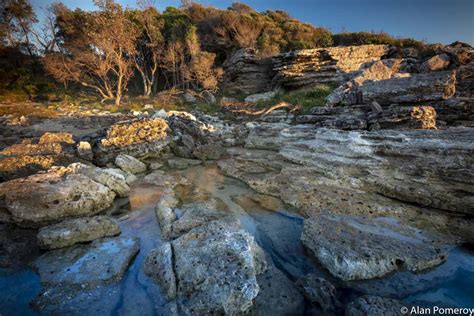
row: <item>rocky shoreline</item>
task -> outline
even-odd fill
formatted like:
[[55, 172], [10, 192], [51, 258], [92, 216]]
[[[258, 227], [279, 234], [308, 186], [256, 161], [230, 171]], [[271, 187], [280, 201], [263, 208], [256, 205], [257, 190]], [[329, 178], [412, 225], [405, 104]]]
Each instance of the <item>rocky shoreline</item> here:
[[[327, 107], [314, 108], [309, 114], [300, 115], [282, 110], [260, 117], [245, 117], [232, 121], [204, 114], [149, 109], [148, 115], [74, 116], [76, 128], [67, 131], [68, 116], [26, 122], [21, 125], [3, 123], [0, 158], [0, 219], [3, 229], [22, 230], [29, 241], [18, 240], [19, 253], [7, 250], [11, 235], [2, 236], [2, 268], [13, 268], [22, 252], [33, 244], [32, 258], [19, 261], [31, 265], [41, 279], [42, 293], [34, 302], [40, 312], [65, 312], [72, 306], [60, 302], [66, 297], [74, 304], [88, 304], [87, 294], [119, 286], [130, 269], [137, 271], [148, 287], [148, 295], [156, 298], [156, 313], [168, 315], [235, 314], [333, 314], [357, 315], [400, 314], [401, 303], [391, 294], [376, 296], [377, 290], [361, 290], [367, 282], [377, 282], [407, 273], [407, 284], [427, 271], [436, 271], [449, 263], [449, 256], [458, 246], [474, 244], [474, 129], [472, 123], [472, 88], [463, 85], [470, 77], [463, 72], [473, 62], [464, 60], [465, 48], [450, 47], [428, 60], [390, 56], [388, 47], [375, 47], [351, 52], [354, 64], [343, 63], [347, 53], [344, 49], [327, 51], [315, 50], [277, 57], [280, 84], [295, 85], [319, 82], [337, 67], [348, 71], [336, 75], [341, 84], [327, 99]], [[286, 244], [277, 233], [269, 231], [262, 237], [255, 232], [253, 208], [279, 216], [298, 221], [296, 238]], [[139, 238], [123, 229], [132, 213], [122, 207], [122, 203], [150, 205], [147, 222], [153, 221], [156, 239]], [[233, 179], [245, 187], [245, 193], [219, 194], [213, 188], [218, 178]], [[302, 267], [298, 273], [291, 273], [278, 257], [301, 247]], [[356, 288], [350, 302], [344, 300], [341, 291], [349, 285]], [[214, 165], [210, 177], [191, 176], [193, 170], [207, 170]], [[151, 197], [132, 197], [142, 187]], [[302, 78], [293, 72], [307, 72], [320, 71]]]

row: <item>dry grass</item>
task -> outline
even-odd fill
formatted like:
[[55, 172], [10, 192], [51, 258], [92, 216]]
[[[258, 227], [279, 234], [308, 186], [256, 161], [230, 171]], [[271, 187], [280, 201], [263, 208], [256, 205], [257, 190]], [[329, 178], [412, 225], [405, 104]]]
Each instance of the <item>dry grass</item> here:
[[22, 116], [29, 116], [33, 117], [44, 118], [55, 117], [59, 115], [59, 114], [56, 110], [48, 108], [47, 106], [35, 104], [23, 103], [18, 103], [16, 104], [0, 104], [0, 115], [11, 115], [19, 117]]

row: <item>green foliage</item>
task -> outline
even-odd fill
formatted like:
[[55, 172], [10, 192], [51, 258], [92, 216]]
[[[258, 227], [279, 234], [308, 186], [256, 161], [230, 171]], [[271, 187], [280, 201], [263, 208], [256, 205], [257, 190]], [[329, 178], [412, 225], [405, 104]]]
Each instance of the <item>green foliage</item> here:
[[375, 33], [373, 32], [346, 32], [332, 35], [333, 41], [336, 46], [349, 46], [354, 45], [377, 44], [386, 44], [401, 47], [412, 47], [420, 49], [426, 44], [422, 41], [420, 41], [410, 38], [396, 38], [384, 32]]
[[296, 90], [278, 94], [271, 99], [267, 101], [261, 101], [257, 102], [257, 108], [266, 108], [281, 102], [287, 102], [293, 105], [297, 105], [301, 107], [302, 113], [306, 113], [310, 109], [314, 107], [321, 106], [325, 106], [325, 98], [333, 91], [334, 87], [329, 85], [318, 85], [313, 87]]

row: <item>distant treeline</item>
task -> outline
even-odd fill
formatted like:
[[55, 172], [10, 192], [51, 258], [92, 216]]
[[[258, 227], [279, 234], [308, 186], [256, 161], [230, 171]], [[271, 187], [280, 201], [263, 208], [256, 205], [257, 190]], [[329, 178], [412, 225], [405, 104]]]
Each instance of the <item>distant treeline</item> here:
[[251, 48], [262, 57], [286, 51], [342, 45], [389, 44], [403, 47], [422, 46], [422, 42], [411, 39], [397, 39], [385, 33], [349, 33], [333, 34], [327, 29], [298, 21], [282, 11], [257, 12], [245, 4], [235, 3], [225, 10], [186, 1], [179, 8], [169, 7], [162, 12], [145, 3], [139, 3], [139, 9], [124, 8], [111, 0], [95, 0], [97, 11], [71, 10], [59, 1], [48, 7], [44, 21], [39, 21], [28, 0], [4, 0], [0, 6], [0, 91], [21, 90], [32, 96], [54, 88], [56, 82], [67, 86], [82, 87], [94, 91], [104, 100], [114, 100], [118, 105], [126, 91], [134, 90], [138, 94], [149, 96], [160, 90], [173, 88], [215, 91], [223, 73], [222, 64], [232, 53], [241, 48]]

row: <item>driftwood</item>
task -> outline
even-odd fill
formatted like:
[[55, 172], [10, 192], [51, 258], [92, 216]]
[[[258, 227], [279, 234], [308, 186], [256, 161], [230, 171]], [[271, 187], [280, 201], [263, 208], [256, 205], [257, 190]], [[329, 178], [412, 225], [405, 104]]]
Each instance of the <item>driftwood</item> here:
[[249, 115], [252, 116], [259, 116], [264, 117], [274, 111], [278, 109], [286, 108], [290, 109], [290, 112], [296, 112], [300, 110], [300, 106], [295, 106], [287, 102], [282, 101], [270, 107], [263, 109], [255, 109], [254, 104], [245, 102], [234, 102], [223, 107], [222, 108], [223, 111], [232, 113]]

